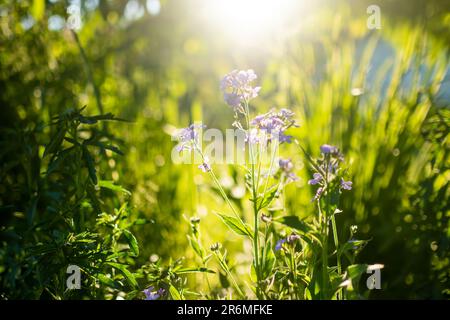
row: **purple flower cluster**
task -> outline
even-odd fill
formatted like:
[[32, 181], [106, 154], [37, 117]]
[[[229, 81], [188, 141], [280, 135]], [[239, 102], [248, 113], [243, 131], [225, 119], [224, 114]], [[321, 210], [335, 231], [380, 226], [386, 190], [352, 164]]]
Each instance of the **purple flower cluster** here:
[[275, 246], [275, 251], [277, 251], [281, 250], [283, 245], [287, 240], [286, 238], [281, 238], [283, 239], [278, 240]]
[[[279, 111], [273, 110], [265, 114], [260, 115], [253, 119], [246, 130], [242, 127], [236, 113], [236, 120], [232, 125], [246, 132], [246, 142], [250, 144], [259, 144], [264, 145], [273, 140], [277, 140], [281, 143], [285, 142], [290, 143], [293, 137], [284, 133], [289, 128], [297, 125], [294, 119], [294, 114], [291, 110], [283, 108]], [[255, 98], [260, 90], [260, 87], [253, 87], [252, 82], [258, 78], [252, 69], [247, 70], [234, 70], [226, 75], [222, 79], [220, 87], [224, 94], [225, 101], [238, 112], [245, 114], [248, 120], [248, 109], [244, 110], [244, 108], [250, 99]], [[192, 151], [193, 150], [201, 151], [198, 143], [199, 141], [200, 130], [207, 127], [201, 124], [191, 124], [189, 127], [181, 129], [178, 133], [176, 137], [179, 142], [176, 149], [180, 152], [184, 150]], [[293, 167], [291, 161], [281, 159], [279, 163], [281, 171], [285, 173], [289, 180], [298, 180], [297, 176], [291, 172]], [[203, 163], [197, 167], [204, 172], [209, 172], [211, 169], [208, 159], [204, 159]]]
[[337, 162], [341, 162], [345, 159], [344, 158], [342, 154], [337, 147], [331, 145], [325, 144], [323, 144], [320, 148], [322, 154], [326, 157], [326, 156], [330, 156], [336, 160], [335, 165], [336, 163]]
[[275, 251], [278, 251], [282, 249], [284, 243], [290, 244], [294, 244], [295, 242], [296, 241], [300, 239], [300, 236], [294, 233], [291, 233], [290, 235], [285, 238], [278, 240], [275, 246]]
[[352, 182], [350, 181], [345, 181], [345, 180], [341, 178], [340, 185], [342, 189], [347, 190], [351, 190], [352, 188]]
[[146, 289], [143, 290], [143, 294], [144, 293], [146, 297], [145, 300], [156, 300], [163, 296], [165, 293], [165, 289], [161, 288], [156, 291], [154, 291], [154, 287], [152, 286], [151, 286]]
[[262, 142], [262, 138], [259, 133], [257, 129], [254, 128], [247, 131], [246, 136], [245, 141], [248, 143], [253, 145], [258, 143]]
[[256, 117], [251, 121], [251, 125], [253, 125], [258, 129], [267, 135], [267, 141], [271, 141], [273, 139], [278, 139], [280, 143], [286, 142], [291, 144], [292, 136], [286, 135], [285, 132], [287, 129], [293, 126], [298, 126], [293, 118], [294, 114], [293, 112], [287, 109], [282, 109], [278, 112], [272, 110], [266, 114], [260, 115]]
[[334, 154], [338, 152], [338, 148], [337, 147], [326, 144], [325, 144], [321, 146], [320, 149], [323, 154]]
[[177, 147], [177, 151], [181, 152], [183, 150], [192, 150], [197, 142], [198, 144], [199, 130], [206, 128], [206, 126], [201, 124], [191, 124], [190, 126], [186, 128], [180, 129], [176, 137], [179, 142], [178, 146]]
[[317, 171], [313, 175], [313, 179], [308, 180], [308, 184], [313, 185], [318, 185], [319, 187], [316, 191], [315, 195], [312, 201], [319, 200], [322, 194], [335, 184], [331, 183], [338, 177], [339, 177], [339, 186], [338, 184], [340, 190], [352, 190], [352, 181], [345, 181], [340, 175], [339, 170], [340, 172], [339, 165], [344, 159], [338, 148], [332, 145], [324, 144], [319, 148], [322, 154], [322, 158], [317, 161], [318, 165]]
[[293, 181], [299, 180], [298, 179], [298, 177], [292, 172], [294, 167], [293, 163], [292, 163], [291, 159], [279, 159], [279, 167], [282, 173], [283, 172], [287, 177], [287, 178]]
[[309, 180], [308, 183], [308, 184], [313, 185], [319, 184], [322, 180], [323, 179], [321, 174], [319, 173], [314, 173], [313, 175], [313, 179]]
[[260, 87], [254, 87], [250, 84], [257, 79], [257, 76], [253, 70], [249, 69], [250, 70], [234, 70], [229, 73], [225, 75], [221, 82], [220, 88], [223, 93], [225, 102], [236, 110], [242, 112], [240, 109], [242, 109], [242, 103], [256, 97], [261, 89]]

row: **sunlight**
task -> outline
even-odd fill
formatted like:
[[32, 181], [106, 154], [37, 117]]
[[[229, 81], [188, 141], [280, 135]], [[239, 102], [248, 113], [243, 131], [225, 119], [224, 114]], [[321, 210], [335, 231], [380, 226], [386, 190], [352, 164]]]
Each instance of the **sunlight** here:
[[294, 15], [293, 13], [298, 11], [293, 9], [303, 6], [304, 1], [284, 0], [208, 0], [206, 6], [206, 12], [212, 23], [217, 25], [223, 32], [231, 36], [237, 40], [249, 41], [275, 34], [278, 34]]

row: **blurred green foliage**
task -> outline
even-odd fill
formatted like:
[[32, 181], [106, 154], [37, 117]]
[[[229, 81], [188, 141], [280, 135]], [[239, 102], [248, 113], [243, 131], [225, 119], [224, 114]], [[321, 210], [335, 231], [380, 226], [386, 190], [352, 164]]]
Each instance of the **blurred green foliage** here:
[[[64, 241], [64, 237], [39, 228], [39, 224], [59, 216], [62, 231], [64, 219], [77, 216], [81, 210], [90, 227], [100, 229], [90, 211], [114, 213], [127, 201], [131, 219], [145, 218], [150, 223], [131, 227], [141, 248], [138, 256], [123, 257], [123, 264], [137, 266], [158, 260], [166, 262], [184, 256], [189, 261], [195, 261], [195, 253], [190, 250], [187, 236], [190, 227], [183, 217], [200, 216], [203, 225], [202, 240], [205, 245], [218, 241], [237, 257], [236, 268], [251, 263], [241, 254], [247, 243], [236, 240], [212, 213], [226, 208], [219, 194], [194, 166], [173, 164], [171, 160], [173, 129], [197, 120], [222, 129], [227, 127], [234, 114], [221, 100], [218, 85], [221, 76], [234, 68], [253, 68], [261, 75], [262, 97], [255, 102], [256, 110], [266, 110], [273, 106], [289, 106], [295, 111], [301, 126], [293, 132], [311, 154], [318, 155], [318, 146], [327, 143], [338, 145], [351, 163], [354, 192], [344, 195], [343, 214], [337, 217], [339, 225], [358, 224], [362, 233], [373, 238], [359, 257], [367, 263], [383, 263], [382, 290], [371, 291], [370, 298], [448, 298], [450, 293], [449, 148], [448, 144], [450, 89], [449, 63], [450, 11], [445, 1], [380, 1], [383, 27], [379, 30], [366, 30], [366, 1], [333, 2], [320, 0], [306, 17], [302, 16], [300, 27], [261, 40], [255, 44], [239, 45], [213, 28], [201, 24], [199, 1], [161, 1], [161, 11], [155, 15], [143, 10], [143, 16], [134, 20], [125, 18], [126, 0], [82, 2], [82, 29], [75, 33], [67, 29], [49, 30], [49, 22], [54, 16], [67, 17], [67, 1], [7, 1], [0, 3], [0, 103], [1, 107], [0, 236], [0, 294], [2, 298], [46, 298], [38, 289], [51, 288], [50, 297], [66, 298], [60, 284], [46, 276], [50, 284], [35, 282], [42, 268], [51, 273], [62, 262], [51, 255], [31, 263], [25, 258], [34, 252], [26, 245]], [[98, 142], [120, 148], [120, 153], [98, 145], [81, 171], [70, 167], [58, 183], [46, 178], [52, 162], [45, 152], [59, 133], [58, 126], [49, 125], [57, 116], [85, 106], [87, 115], [112, 113], [131, 122], [96, 124], [94, 133], [82, 127], [81, 137], [88, 139], [98, 133]], [[315, 210], [310, 201], [313, 191], [305, 184], [310, 174], [305, 167], [297, 173], [302, 179], [287, 189], [288, 214], [305, 217]], [[220, 174], [227, 192], [239, 208], [246, 209], [244, 199], [238, 190], [243, 184], [243, 173], [222, 165]], [[96, 179], [130, 190], [130, 197], [117, 190], [88, 190], [96, 183], [86, 184], [95, 170]], [[208, 290], [203, 275], [189, 277], [189, 287], [202, 291]], [[80, 191], [90, 205], [72, 208]], [[212, 285], [217, 291], [222, 278], [209, 276]], [[103, 259], [90, 257], [89, 261], [100, 267]], [[292, 149], [290, 154], [298, 154], [296, 167], [301, 167], [299, 150]], [[95, 298], [109, 298], [108, 292], [96, 292]], [[77, 233], [90, 232], [79, 223]], [[98, 235], [85, 235], [99, 244]], [[114, 254], [117, 249], [112, 246], [106, 254]], [[75, 182], [77, 173], [85, 183]], [[67, 214], [56, 214], [62, 207]], [[27, 280], [28, 275], [33, 279], [32, 287]]]

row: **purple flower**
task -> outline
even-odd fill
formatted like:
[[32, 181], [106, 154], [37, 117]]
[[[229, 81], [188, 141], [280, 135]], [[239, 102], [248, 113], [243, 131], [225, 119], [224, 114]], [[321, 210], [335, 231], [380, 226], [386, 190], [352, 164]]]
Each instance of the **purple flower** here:
[[292, 119], [294, 115], [294, 111], [293, 113], [291, 110], [284, 108], [282, 108], [279, 113], [280, 116], [286, 119]]
[[321, 182], [323, 178], [322, 179], [322, 175], [318, 173], [314, 173], [313, 175], [313, 179], [310, 180], [309, 179], [308, 184], [313, 185], [315, 185]]
[[290, 143], [292, 142], [292, 136], [290, 135], [285, 135], [285, 134], [281, 132], [279, 135], [279, 139], [278, 137], [280, 143], [285, 143], [283, 142]]
[[277, 251], [281, 250], [283, 245], [287, 240], [284, 238], [279, 240], [278, 240], [275, 246], [275, 251]]
[[279, 162], [279, 166], [282, 172], [286, 174], [287, 178], [293, 181], [297, 181], [298, 179], [298, 178], [292, 171], [294, 167], [293, 163], [292, 163], [291, 159], [280, 159]]
[[[337, 162], [333, 162], [335, 163], [330, 163], [328, 167], [328, 173], [334, 174], [338, 171], [339, 165]], [[326, 170], [326, 168], [324, 168], [322, 169]]]
[[317, 200], [319, 199], [322, 194], [324, 190], [324, 188], [323, 187], [319, 187], [317, 190], [315, 195], [313, 199], [312, 200], [312, 201]]
[[254, 118], [251, 122], [252, 125], [255, 125], [259, 127], [261, 123], [264, 119], [266, 116], [264, 113], [263, 115], [259, 115]]
[[259, 115], [252, 120], [250, 123], [258, 129], [265, 132], [268, 136], [268, 141], [273, 139], [277, 139], [281, 143], [285, 142], [290, 143], [292, 138], [292, 136], [287, 135], [283, 132], [292, 126], [298, 126], [292, 118], [294, 114], [293, 112], [287, 109], [282, 109], [279, 113], [274, 110], [262, 115]]
[[241, 103], [241, 96], [235, 93], [224, 93], [224, 99], [227, 104], [232, 107], [235, 108], [239, 107]]
[[255, 144], [259, 143], [261, 138], [259, 134], [257, 129], [251, 129], [246, 135], [245, 141], [249, 143], [250, 144]]
[[166, 294], [166, 290], [163, 288], [159, 288], [161, 289], [158, 289], [157, 293], [161, 296], [164, 296]]
[[253, 70], [249, 69], [250, 70], [234, 70], [227, 74], [221, 81], [220, 88], [224, 95], [224, 99], [227, 104], [231, 106], [236, 110], [245, 100], [249, 100], [256, 97], [260, 91], [260, 87], [252, 87], [251, 82], [257, 79], [257, 77]]
[[155, 287], [151, 286], [148, 288], [143, 290], [144, 295], [145, 293], [146, 299], [144, 300], [157, 300], [161, 295], [159, 293], [159, 289], [157, 293], [156, 291], [155, 293], [154, 288]]
[[177, 149], [180, 153], [183, 150], [190, 150], [193, 148], [193, 144], [197, 143], [198, 142], [199, 130], [204, 128], [207, 126], [200, 124], [191, 124], [189, 127], [181, 129], [176, 136], [176, 137], [179, 142]]
[[289, 244], [291, 244], [295, 241], [300, 239], [300, 236], [294, 233], [293, 233], [286, 238], [288, 239], [286, 239]]
[[352, 188], [352, 182], [350, 181], [345, 181], [345, 180], [341, 178], [341, 180], [340, 185], [342, 189], [347, 190], [351, 190]]
[[286, 173], [290, 172], [293, 168], [294, 167], [292, 162], [291, 159], [279, 159], [279, 166], [282, 171]]
[[278, 133], [284, 130], [283, 128], [285, 123], [282, 119], [277, 116], [277, 115], [270, 112], [270, 113], [263, 115], [258, 116], [253, 120], [252, 120], [251, 124], [256, 126], [258, 129], [268, 131], [266, 132], [271, 133], [273, 132]]
[[294, 233], [291, 233], [290, 235], [285, 238], [278, 240], [275, 246], [275, 251], [278, 251], [282, 249], [284, 243], [293, 244], [295, 241], [300, 239], [300, 236]]
[[338, 151], [337, 147], [326, 144], [325, 144], [321, 146], [320, 149], [323, 154], [333, 154], [338, 152]]

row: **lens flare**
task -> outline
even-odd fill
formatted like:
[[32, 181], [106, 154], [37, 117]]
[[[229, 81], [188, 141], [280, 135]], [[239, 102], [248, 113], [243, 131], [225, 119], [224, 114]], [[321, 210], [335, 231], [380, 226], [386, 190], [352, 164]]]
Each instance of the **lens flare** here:
[[210, 24], [218, 26], [224, 34], [227, 34], [237, 40], [250, 41], [258, 40], [264, 37], [280, 34], [289, 22], [302, 11], [297, 10], [302, 7], [303, 1], [285, 0], [207, 0], [205, 7], [205, 12], [210, 21]]

